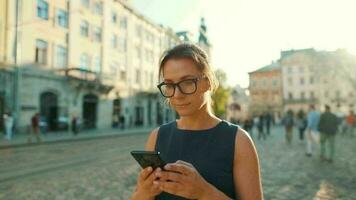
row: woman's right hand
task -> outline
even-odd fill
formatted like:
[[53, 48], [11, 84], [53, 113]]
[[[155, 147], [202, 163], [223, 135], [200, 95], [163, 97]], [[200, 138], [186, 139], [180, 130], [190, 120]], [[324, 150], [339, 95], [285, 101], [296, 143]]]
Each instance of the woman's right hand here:
[[156, 196], [160, 194], [163, 191], [156, 185], [152, 183], [158, 178], [156, 175], [156, 173], [161, 171], [161, 169], [159, 168], [157, 168], [153, 171], [152, 167], [148, 167], [146, 168], [141, 170], [141, 171], [138, 178], [137, 184], [137, 188], [132, 200], [137, 199], [152, 199]]

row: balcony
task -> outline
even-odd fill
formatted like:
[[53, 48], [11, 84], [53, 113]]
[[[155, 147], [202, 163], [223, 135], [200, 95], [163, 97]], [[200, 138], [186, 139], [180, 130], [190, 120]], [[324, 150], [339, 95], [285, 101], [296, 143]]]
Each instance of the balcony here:
[[101, 75], [95, 72], [89, 70], [78, 68], [68, 68], [70, 69], [60, 70], [59, 73], [67, 78], [68, 83], [74, 88], [78, 90], [85, 89], [89, 90], [93, 90], [106, 94], [110, 92], [114, 87], [114, 78], [113, 76], [105, 75]]

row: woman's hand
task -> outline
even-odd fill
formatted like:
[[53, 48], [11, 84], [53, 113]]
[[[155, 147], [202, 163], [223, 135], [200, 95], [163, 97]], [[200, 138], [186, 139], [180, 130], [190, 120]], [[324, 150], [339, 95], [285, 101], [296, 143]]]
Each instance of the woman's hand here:
[[[162, 192], [162, 191], [158, 186], [153, 184], [153, 183], [157, 178], [156, 174], [159, 173], [160, 173], [161, 169], [159, 168], [157, 168], [154, 172], [152, 168], [153, 167], [148, 167], [140, 171], [140, 173], [138, 179], [136, 192], [135, 196], [139, 197], [143, 196], [142, 197], [149, 199], [153, 198]], [[144, 198], [140, 198], [138, 199], [142, 199]]]
[[204, 193], [211, 185], [206, 181], [201, 176], [192, 164], [182, 161], [178, 161], [174, 163], [168, 164], [163, 168], [167, 171], [162, 171], [156, 172], [156, 176], [160, 178], [154, 181], [154, 185], [155, 185], [163, 191], [168, 193], [190, 199], [202, 199], [206, 194]]

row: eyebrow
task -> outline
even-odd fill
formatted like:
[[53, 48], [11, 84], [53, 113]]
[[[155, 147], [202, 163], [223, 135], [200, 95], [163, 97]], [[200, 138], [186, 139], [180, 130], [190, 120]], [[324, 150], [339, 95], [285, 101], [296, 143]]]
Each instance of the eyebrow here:
[[[200, 76], [196, 75], [198, 76], [194, 75], [186, 75], [182, 77], [178, 80], [180, 81], [181, 80], [192, 78], [196, 78]], [[170, 82], [174, 82], [173, 81], [169, 79], [165, 79], [162, 81], [166, 82], [166, 81]]]

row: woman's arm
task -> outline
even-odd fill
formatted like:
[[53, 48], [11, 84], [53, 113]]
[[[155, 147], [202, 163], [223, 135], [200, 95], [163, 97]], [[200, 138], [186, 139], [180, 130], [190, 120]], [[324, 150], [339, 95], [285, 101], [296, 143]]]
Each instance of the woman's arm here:
[[[151, 167], [142, 170], [139, 175], [137, 179], [137, 183], [136, 188], [133, 194], [132, 195], [131, 200], [153, 200], [157, 194], [161, 193], [161, 191], [158, 187], [153, 185], [153, 181], [156, 179], [155, 172], [157, 172], [157, 170], [153, 172]], [[146, 143], [146, 148], [144, 148], [148, 151], [154, 151], [157, 138], [158, 130], [160, 128], [156, 128], [158, 129], [153, 130], [149, 136], [149, 137]]]
[[259, 200], [263, 199], [262, 185], [261, 182], [259, 162], [257, 153], [256, 149], [252, 140], [248, 134], [245, 130], [239, 128], [236, 138], [235, 145], [235, 154], [233, 171], [235, 184], [235, 189], [236, 193], [240, 199], [245, 200], [243, 199], [254, 200]]

